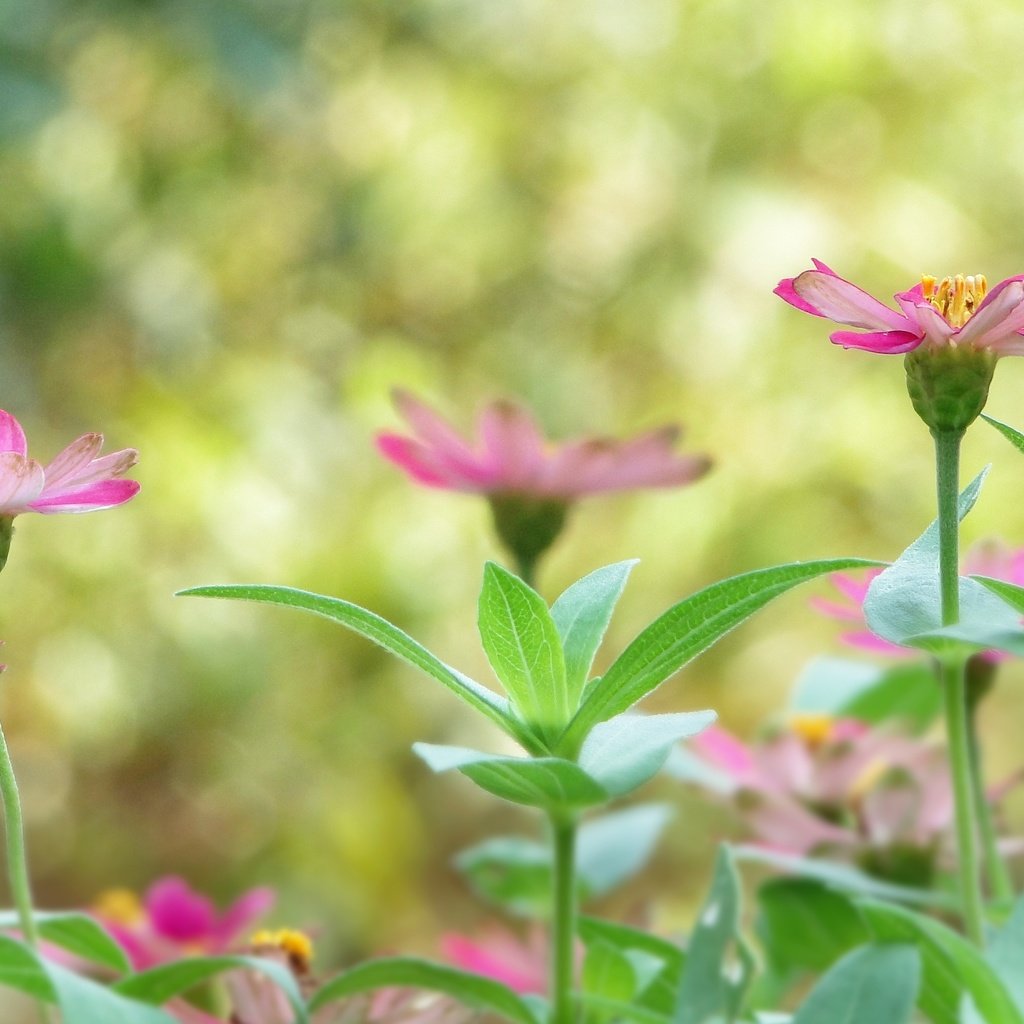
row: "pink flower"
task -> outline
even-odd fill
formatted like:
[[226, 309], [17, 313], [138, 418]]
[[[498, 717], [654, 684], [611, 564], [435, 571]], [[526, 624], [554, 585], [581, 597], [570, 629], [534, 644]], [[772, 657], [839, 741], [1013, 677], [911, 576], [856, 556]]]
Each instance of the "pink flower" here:
[[829, 340], [844, 347], [892, 354], [909, 352], [924, 344], [934, 348], [966, 348], [989, 351], [997, 356], [1024, 354], [1024, 275], [1008, 278], [989, 290], [984, 276], [944, 278], [941, 282], [932, 277], [923, 277], [921, 284], [894, 296], [900, 311], [894, 310], [836, 274], [820, 261], [813, 259], [814, 269], [780, 282], [774, 292], [799, 310], [860, 330], [832, 332]]
[[836, 857], [896, 882], [927, 884], [949, 832], [953, 809], [945, 752], [935, 745], [890, 729], [874, 728], [850, 719], [833, 719], [824, 715], [794, 715], [785, 725], [749, 746], [719, 727], [711, 727], [690, 741], [687, 748], [697, 767], [679, 769], [679, 776], [702, 785], [732, 802], [758, 842], [777, 851], [795, 855]]
[[442, 955], [452, 964], [464, 970], [485, 976], [498, 981], [520, 994], [534, 993], [543, 994], [547, 991], [548, 941], [544, 932], [538, 928], [531, 930], [524, 940], [507, 929], [494, 926], [473, 940], [456, 933], [445, 934], [441, 940]]
[[224, 912], [219, 912], [209, 899], [197, 893], [178, 877], [166, 877], [154, 882], [141, 902], [128, 890], [113, 890], [102, 895], [91, 912], [112, 934], [128, 955], [137, 970], [190, 955], [223, 953], [238, 945], [258, 918], [267, 912], [274, 901], [274, 893], [268, 888], [256, 888], [248, 891]]
[[[856, 624], [857, 628], [841, 635], [841, 639], [852, 646], [886, 655], [905, 656], [917, 653], [913, 648], [908, 648], [889, 642], [869, 631], [866, 626], [863, 605], [871, 582], [883, 569], [871, 569], [857, 576], [841, 573], [832, 575], [829, 580], [840, 593], [840, 599], [811, 598], [810, 605], [824, 614], [836, 619]], [[976, 545], [964, 556], [962, 575], [982, 575], [1024, 586], [1024, 549], [1011, 549], [1001, 542], [993, 540]], [[996, 651], [985, 651], [982, 656], [991, 661], [1001, 660], [1007, 655]]]
[[706, 457], [677, 455], [672, 448], [681, 430], [673, 425], [624, 441], [602, 438], [587, 438], [558, 445], [548, 445], [532, 417], [524, 409], [506, 402], [495, 402], [485, 407], [479, 418], [477, 442], [468, 442], [430, 408], [406, 391], [395, 391], [395, 404], [412, 428], [413, 437], [385, 431], [376, 437], [380, 452], [421, 484], [445, 489], [489, 495], [509, 495], [567, 503], [584, 495], [642, 487], [671, 487], [690, 483], [706, 473], [711, 464]]
[[11, 414], [0, 409], [0, 516], [13, 516], [30, 511], [46, 514], [87, 512], [117, 506], [130, 500], [139, 490], [139, 483], [122, 477], [137, 462], [138, 452], [134, 449], [128, 449], [98, 457], [104, 438], [98, 433], [85, 434], [70, 444], [45, 467], [27, 456], [27, 443], [22, 427]]

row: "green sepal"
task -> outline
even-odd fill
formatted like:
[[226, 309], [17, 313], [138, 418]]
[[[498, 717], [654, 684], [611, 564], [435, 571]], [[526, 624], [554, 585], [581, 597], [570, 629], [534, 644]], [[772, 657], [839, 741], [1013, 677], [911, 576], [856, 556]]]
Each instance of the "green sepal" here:
[[907, 389], [915, 410], [933, 433], [962, 433], [981, 413], [986, 403], [997, 360], [995, 353], [987, 349], [975, 349], [968, 345], [955, 347], [951, 345], [935, 346], [925, 343], [905, 355]]

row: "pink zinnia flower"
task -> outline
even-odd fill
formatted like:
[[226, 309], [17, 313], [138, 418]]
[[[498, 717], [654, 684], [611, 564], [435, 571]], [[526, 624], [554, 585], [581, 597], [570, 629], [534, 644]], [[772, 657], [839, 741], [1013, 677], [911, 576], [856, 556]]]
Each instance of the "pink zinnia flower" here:
[[984, 276], [944, 278], [941, 282], [927, 275], [917, 286], [895, 295], [898, 312], [839, 276], [819, 260], [813, 260], [815, 268], [780, 282], [774, 292], [799, 310], [860, 330], [832, 332], [829, 340], [844, 347], [891, 354], [910, 352], [923, 344], [936, 348], [965, 348], [985, 350], [997, 356], [1024, 354], [1024, 274], [1008, 278], [989, 290]]
[[687, 770], [685, 761], [677, 774], [731, 801], [758, 842], [774, 850], [794, 855], [838, 857], [891, 880], [926, 884], [950, 831], [953, 809], [945, 751], [938, 746], [888, 728], [873, 728], [852, 719], [834, 719], [824, 715], [793, 715], [786, 724], [748, 746], [721, 728], [711, 727], [688, 743], [688, 756], [696, 759], [697, 770]]
[[623, 441], [605, 438], [587, 438], [558, 445], [548, 445], [528, 411], [508, 402], [494, 402], [483, 408], [478, 425], [479, 441], [467, 442], [439, 415], [406, 391], [395, 391], [395, 404], [412, 428], [414, 437], [385, 431], [377, 436], [379, 451], [417, 481], [428, 486], [487, 495], [512, 495], [534, 499], [568, 502], [588, 494], [644, 487], [671, 487], [693, 482], [711, 467], [707, 457], [678, 455], [672, 449], [681, 432], [677, 426], [670, 426]]
[[549, 943], [546, 934], [538, 927], [531, 929], [523, 940], [508, 929], [493, 926], [474, 939], [455, 933], [445, 934], [441, 940], [442, 954], [448, 962], [464, 970], [485, 976], [500, 982], [520, 994], [544, 994], [547, 990], [547, 982]]
[[274, 902], [274, 893], [268, 888], [255, 888], [245, 893], [224, 912], [220, 912], [208, 898], [196, 892], [182, 879], [174, 876], [160, 879], [149, 888], [141, 902], [128, 890], [113, 890], [102, 895], [91, 912], [112, 934], [128, 955], [136, 969], [141, 970], [165, 962], [196, 954], [216, 955], [233, 949]]

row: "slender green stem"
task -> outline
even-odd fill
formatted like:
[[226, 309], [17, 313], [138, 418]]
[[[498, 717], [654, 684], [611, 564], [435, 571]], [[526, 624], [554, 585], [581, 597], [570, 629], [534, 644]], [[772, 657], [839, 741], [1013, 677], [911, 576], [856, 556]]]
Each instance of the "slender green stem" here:
[[25, 942], [34, 949], [38, 944], [38, 935], [33, 916], [33, 907], [28, 870], [21, 804], [13, 768], [3, 731], [0, 727], [0, 795], [3, 805], [8, 876], [12, 896], [18, 916], [20, 928]]
[[550, 819], [552, 834], [554, 861], [550, 978], [551, 1024], [574, 1024], [573, 998], [576, 920], [577, 907], [575, 865], [576, 823], [574, 818], [552, 814]]
[[535, 588], [536, 570], [539, 559], [535, 556], [531, 557], [525, 557], [521, 555], [515, 556], [516, 570], [521, 580], [529, 586]]
[[[939, 674], [944, 695], [947, 738], [954, 798], [959, 876], [965, 926], [969, 937], [977, 946], [984, 944], [984, 909], [980, 885], [973, 776], [966, 697], [965, 658], [940, 659]], [[934, 431], [936, 458], [937, 499], [940, 542], [940, 589], [943, 626], [959, 622], [959, 454], [963, 431]]]

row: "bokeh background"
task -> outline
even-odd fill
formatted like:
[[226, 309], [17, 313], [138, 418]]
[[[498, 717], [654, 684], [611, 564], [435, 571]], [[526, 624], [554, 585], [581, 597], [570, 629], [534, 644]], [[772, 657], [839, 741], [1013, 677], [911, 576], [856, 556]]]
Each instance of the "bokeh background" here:
[[[904, 396], [901, 361], [829, 346], [826, 325], [784, 306], [770, 290], [818, 256], [884, 298], [928, 273], [985, 272], [993, 281], [1024, 270], [1024, 17], [1013, 0], [810, 4], [797, 0], [500, 0], [7, 0], [0, 13], [0, 403], [23, 420], [34, 454], [45, 459], [83, 431], [103, 429], [110, 447], [138, 446], [143, 493], [129, 506], [94, 517], [22, 518], [2, 585], [3, 717], [23, 785], [37, 893], [46, 906], [85, 905], [108, 886], [143, 888], [159, 874], [180, 873], [224, 902], [260, 882], [280, 888], [277, 921], [319, 927], [330, 962], [385, 948], [430, 952], [442, 927], [471, 931], [487, 916], [449, 866], [454, 852], [498, 830], [534, 832], [534, 820], [452, 778], [432, 778], [408, 749], [416, 738], [486, 745], [495, 738], [439, 687], [330, 623], [279, 610], [173, 598], [174, 590], [205, 582], [277, 582], [347, 597], [382, 613], [466, 671], [490, 679], [475, 637], [475, 598], [484, 559], [499, 556], [480, 500], [417, 488], [374, 453], [373, 432], [397, 424], [388, 393], [397, 384], [424, 395], [467, 431], [484, 400], [509, 395], [531, 406], [552, 436], [633, 433], [671, 420], [686, 423], [685, 448], [714, 455], [715, 472], [693, 488], [595, 499], [580, 505], [540, 579], [547, 597], [595, 566], [633, 556], [641, 559], [608, 637], [605, 660], [669, 603], [725, 574], [789, 560], [844, 554], [892, 557], [932, 518], [931, 443]], [[777, 710], [810, 656], [840, 653], [837, 626], [808, 610], [806, 593], [786, 597], [663, 688], [654, 704], [668, 710], [715, 706], [728, 726], [747, 736]], [[653, 870], [618, 897], [614, 907], [668, 925], [686, 920], [727, 819], [667, 781], [645, 791], [679, 807]], [[983, 424], [967, 438], [964, 472], [997, 464], [966, 534], [1024, 544], [1024, 460]], [[1020, 761], [1021, 674], [1010, 666], [985, 714], [994, 776]], [[1020, 426], [1024, 363], [1001, 364], [988, 411]]]

